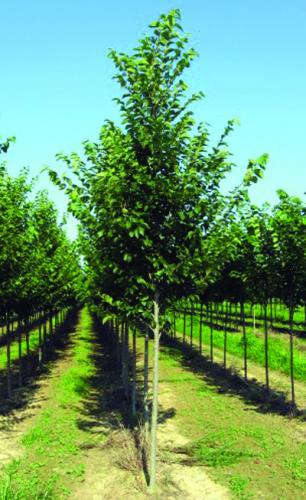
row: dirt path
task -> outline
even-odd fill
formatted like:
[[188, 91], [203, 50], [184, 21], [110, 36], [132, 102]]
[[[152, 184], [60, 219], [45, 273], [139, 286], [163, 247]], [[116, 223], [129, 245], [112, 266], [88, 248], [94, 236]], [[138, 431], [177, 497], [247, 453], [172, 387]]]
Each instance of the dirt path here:
[[[0, 464], [4, 465], [16, 458], [22, 457], [13, 476], [12, 488], [21, 487], [24, 500], [34, 500], [41, 498], [79, 500], [144, 500], [148, 498], [140, 454], [136, 445], [135, 432], [128, 427], [130, 407], [124, 400], [120, 378], [111, 355], [113, 348], [109, 343], [109, 333], [105, 327], [99, 328], [93, 321], [87, 310], [82, 310], [76, 330], [71, 333], [70, 344], [61, 356], [51, 364], [49, 373], [39, 379], [37, 387], [29, 389], [28, 401], [23, 409], [16, 409], [7, 416], [0, 417], [0, 437], [1, 441]], [[201, 367], [187, 361], [180, 349], [162, 345], [160, 359], [160, 412], [158, 462], [158, 492], [153, 500], [223, 500], [231, 498], [249, 498], [255, 490], [258, 498], [268, 500], [276, 498], [306, 498], [303, 492], [305, 453], [305, 428], [303, 423], [264, 412], [210, 377]], [[137, 347], [139, 354], [139, 382], [141, 390], [142, 379], [143, 339], [138, 338]], [[190, 454], [190, 450], [199, 441], [203, 447], [203, 461]], [[50, 494], [46, 496], [46, 485], [51, 477]], [[25, 448], [21, 443], [25, 435], [27, 439]]]
[[[95, 353], [96, 377], [90, 395], [90, 403], [83, 401], [84, 406], [92, 409], [88, 414], [88, 426], [92, 432], [105, 433], [105, 440], [97, 443], [86, 450], [83, 457], [85, 468], [85, 474], [82, 483], [74, 487], [68, 499], [75, 500], [89, 499], [94, 500], [143, 500], [149, 498], [143, 472], [140, 454], [136, 447], [132, 431], [123, 427], [125, 418], [129, 416], [130, 409], [121, 405], [123, 396], [120, 379], [109, 356], [109, 348], [106, 335], [99, 349], [97, 343]], [[158, 482], [158, 492], [154, 498], [161, 500], [183, 499], [196, 500], [206, 499], [210, 500], [229, 499], [227, 490], [210, 479], [202, 467], [194, 465], [183, 465], [177, 461], [178, 455], [172, 451], [174, 447], [187, 444], [188, 440], [181, 435], [173, 418], [165, 418], [163, 423], [159, 427]], [[169, 385], [162, 383], [160, 389], [160, 404], [163, 415], [171, 414], [172, 410], [176, 405], [175, 396]]]
[[[195, 465], [184, 465], [176, 460], [180, 457], [172, 450], [190, 445], [190, 440], [181, 434], [174, 419], [170, 418], [160, 425], [158, 435], [159, 448], [162, 455], [168, 458], [168, 463], [163, 462], [161, 469], [161, 479], [164, 483], [166, 477], [170, 492], [166, 499], [179, 499], [198, 500], [202, 499], [213, 500], [222, 500], [229, 499], [230, 496], [226, 488], [213, 481], [206, 473], [203, 467]], [[159, 400], [164, 412], [169, 413], [177, 407], [176, 397], [173, 390], [165, 382], [160, 385], [160, 395]]]
[[[0, 417], [0, 469], [13, 460], [21, 456], [24, 452], [24, 448], [21, 443], [21, 438], [27, 431], [33, 427], [43, 408], [49, 403], [52, 396], [52, 386], [54, 380], [60, 378], [62, 373], [66, 370], [70, 362], [73, 345], [72, 343], [67, 350], [62, 352], [59, 358], [54, 362], [50, 363], [50, 370], [35, 380], [35, 386], [25, 387], [19, 390], [14, 391], [10, 410], [6, 403], [4, 403]], [[21, 399], [25, 403], [21, 408], [17, 408]]]

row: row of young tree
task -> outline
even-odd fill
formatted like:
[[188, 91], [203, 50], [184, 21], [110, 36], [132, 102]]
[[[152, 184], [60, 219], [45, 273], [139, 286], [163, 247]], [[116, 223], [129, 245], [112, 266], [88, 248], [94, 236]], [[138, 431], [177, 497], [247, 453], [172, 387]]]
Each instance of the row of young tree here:
[[245, 317], [244, 306], [247, 301], [253, 304], [261, 304], [264, 314], [265, 358], [266, 386], [269, 391], [269, 356], [268, 333], [268, 305], [275, 299], [281, 300], [289, 310], [291, 400], [295, 404], [293, 345], [293, 324], [294, 312], [299, 305], [306, 306], [306, 203], [296, 197], [290, 197], [284, 190], [278, 190], [279, 202], [271, 209], [267, 205], [260, 209], [256, 207], [249, 206], [244, 209], [239, 220], [239, 227], [240, 235], [234, 259], [227, 263], [222, 272], [221, 278], [206, 291], [206, 300], [218, 302], [226, 301], [240, 303], [242, 319], [245, 365], [245, 377], [247, 377], [247, 338], [245, 334]]
[[[126, 346], [126, 323], [147, 329], [154, 339], [149, 488], [154, 491], [156, 483], [156, 435], [158, 412], [158, 357], [160, 336], [169, 321], [168, 313], [182, 298], [203, 298], [220, 287], [229, 294], [233, 293], [233, 283], [244, 283], [241, 292], [271, 295], [270, 280], [262, 288], [263, 276], [267, 276], [271, 260], [266, 217], [253, 207], [247, 210], [249, 186], [262, 176], [268, 159], [266, 154], [248, 163], [244, 177], [232, 191], [225, 193], [221, 184], [233, 168], [226, 141], [235, 124], [233, 120], [229, 121], [216, 145], [211, 145], [209, 130], [205, 124], [196, 124], [191, 108], [192, 104], [202, 98], [202, 93], [190, 93], [182, 75], [196, 55], [180, 25], [180, 13], [175, 9], [150, 25], [150, 32], [142, 38], [131, 55], [112, 50], [109, 54], [117, 70], [115, 77], [122, 89], [121, 97], [115, 99], [121, 111], [122, 122], [120, 126], [109, 120], [103, 125], [97, 142], [84, 142], [84, 157], [77, 154], [57, 156], [68, 166], [72, 176], [60, 176], [51, 168], [49, 172], [51, 180], [68, 194], [69, 209], [80, 222], [80, 240], [84, 256], [87, 280], [87, 298], [92, 307], [103, 319], [121, 327], [121, 344]], [[287, 266], [290, 279], [289, 258], [290, 248], [283, 245], [290, 239], [282, 225], [292, 208], [294, 215], [300, 203], [281, 192], [281, 207], [275, 209], [273, 220], [278, 229], [273, 234], [273, 248], [279, 248], [277, 266]], [[291, 300], [296, 301], [297, 277], [292, 282]], [[292, 230], [292, 242], [297, 234], [301, 237], [301, 230], [296, 228], [294, 219]], [[295, 266], [300, 266], [300, 254], [296, 254]], [[253, 283], [245, 278], [252, 275], [253, 266]]]
[[[37, 321], [38, 316], [48, 318], [64, 308], [71, 307], [78, 299], [81, 281], [81, 274], [76, 244], [69, 241], [62, 226], [57, 223], [57, 210], [44, 191], [33, 194], [34, 183], [28, 179], [28, 172], [24, 169], [16, 178], [9, 174], [6, 163], [2, 162], [0, 166], [0, 322], [2, 326], [1, 346], [6, 342], [7, 362], [7, 382], [8, 394], [10, 398], [12, 389], [11, 378], [11, 343], [16, 340], [22, 324], [26, 333], [27, 347], [28, 351], [28, 341], [29, 325], [32, 317]], [[0, 153], [7, 153], [12, 138], [0, 144]]]

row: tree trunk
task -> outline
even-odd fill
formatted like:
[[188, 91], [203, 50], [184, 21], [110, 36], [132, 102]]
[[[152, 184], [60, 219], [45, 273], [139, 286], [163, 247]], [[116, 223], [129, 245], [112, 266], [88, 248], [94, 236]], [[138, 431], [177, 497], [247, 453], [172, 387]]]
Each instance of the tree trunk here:
[[190, 346], [193, 347], [193, 304], [191, 307], [190, 325]]
[[290, 306], [289, 311], [289, 320], [290, 340], [290, 368], [291, 388], [291, 396], [292, 404], [295, 405], [295, 396], [294, 375], [294, 363], [293, 342], [293, 318], [294, 310], [293, 306]]
[[267, 305], [265, 302], [264, 307], [264, 329], [265, 349], [265, 368], [266, 388], [268, 392], [269, 390], [269, 367], [268, 338], [268, 328], [267, 309]]
[[212, 303], [210, 306], [210, 359], [212, 363], [213, 361], [213, 312]]
[[257, 305], [253, 304], [253, 333], [255, 336], [256, 326], [256, 306]]
[[185, 345], [186, 337], [186, 311], [184, 308], [183, 324], [183, 345]]
[[224, 369], [226, 369], [227, 363], [227, 331], [228, 313], [228, 304], [226, 301], [226, 307], [224, 325]]
[[241, 302], [241, 316], [243, 333], [243, 337], [244, 355], [244, 377], [247, 382], [247, 341], [246, 336], [245, 317], [244, 306], [244, 302]]
[[47, 330], [46, 319], [44, 316], [43, 323], [43, 356], [44, 360], [46, 358], [47, 344]]
[[10, 340], [11, 342], [10, 335], [10, 320], [9, 313], [7, 313], [7, 324], [6, 328], [7, 340], [7, 390], [8, 398], [11, 399], [12, 395], [12, 389], [11, 370], [11, 349]]
[[121, 351], [120, 346], [121, 348], [120, 342], [120, 338], [119, 321], [117, 317], [115, 323], [115, 328], [116, 346], [116, 356], [117, 368], [120, 369], [121, 355]]
[[173, 314], [173, 330], [174, 338], [176, 338], [176, 313], [174, 309]]
[[149, 492], [154, 494], [156, 487], [156, 465], [157, 443], [157, 432], [158, 410], [158, 390], [159, 368], [159, 352], [160, 330], [160, 320], [159, 299], [159, 295], [156, 291], [153, 304], [154, 308], [154, 346], [153, 369], [153, 395], [152, 404], [151, 427], [151, 439], [150, 462], [150, 473]]
[[203, 305], [201, 302], [200, 311], [200, 317], [199, 334], [199, 349], [201, 355], [202, 353], [202, 336], [203, 318]]
[[127, 322], [124, 323], [123, 338], [123, 383], [125, 396], [128, 400], [129, 396], [129, 327]]
[[146, 328], [145, 334], [144, 363], [144, 396], [143, 400], [144, 412], [144, 423], [145, 441], [145, 445], [147, 446], [149, 434], [149, 418], [148, 395], [148, 391], [149, 369], [149, 330], [147, 325]]
[[133, 362], [132, 369], [132, 416], [134, 417], [136, 414], [136, 329], [137, 328], [133, 327], [133, 357], [132, 364]]
[[125, 323], [123, 322], [122, 321], [120, 330], [121, 344], [121, 376], [123, 384], [124, 387], [125, 365]]
[[270, 328], [273, 329], [273, 305], [272, 298], [270, 298]]
[[53, 332], [53, 328], [52, 315], [52, 311], [50, 311], [49, 320], [49, 328], [50, 336]]
[[19, 318], [18, 321], [18, 328], [17, 326], [18, 334], [18, 369], [19, 367], [18, 374], [18, 384], [20, 388], [22, 385], [22, 338], [21, 336], [22, 322]]
[[29, 333], [29, 320], [30, 319], [26, 318], [25, 323], [25, 327], [26, 345], [26, 371], [28, 376], [29, 376], [31, 372], [30, 356], [30, 352]]
[[42, 331], [41, 324], [40, 322], [38, 327], [39, 331], [39, 350], [38, 354], [39, 362], [39, 367], [41, 367], [42, 363]]

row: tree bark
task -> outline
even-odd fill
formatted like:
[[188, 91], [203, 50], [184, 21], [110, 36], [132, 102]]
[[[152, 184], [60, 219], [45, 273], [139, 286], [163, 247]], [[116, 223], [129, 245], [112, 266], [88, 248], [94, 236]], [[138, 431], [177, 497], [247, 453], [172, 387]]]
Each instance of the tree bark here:
[[226, 369], [227, 363], [227, 331], [228, 313], [228, 304], [226, 301], [226, 308], [224, 324], [224, 369]]
[[190, 322], [191, 320], [190, 327], [190, 346], [193, 347], [193, 315], [194, 311], [193, 309], [193, 305], [191, 305], [191, 317]]
[[11, 369], [11, 358], [10, 331], [10, 320], [9, 313], [7, 313], [7, 324], [6, 328], [7, 340], [7, 390], [8, 398], [11, 399], [12, 395], [12, 390]]
[[46, 319], [44, 316], [43, 329], [43, 359], [47, 358], [46, 357], [47, 345], [47, 330]]
[[269, 390], [269, 362], [268, 343], [268, 328], [267, 309], [267, 305], [265, 302], [264, 307], [264, 328], [265, 348], [265, 368], [266, 388], [268, 392]]
[[183, 325], [183, 343], [185, 346], [186, 336], [186, 310], [184, 309]]
[[115, 325], [115, 329], [116, 347], [116, 356], [117, 368], [120, 369], [121, 354], [120, 343], [120, 337], [119, 322], [118, 318], [116, 318]]
[[39, 367], [41, 367], [42, 363], [42, 331], [41, 324], [40, 322], [38, 327], [39, 331], [39, 349], [38, 353], [39, 363]]
[[30, 355], [29, 333], [29, 320], [30, 319], [26, 318], [25, 323], [25, 327], [26, 345], [26, 367], [27, 375], [29, 376], [31, 372]]
[[257, 305], [253, 304], [253, 334], [255, 334], [256, 328], [256, 306]]
[[145, 333], [144, 364], [144, 396], [143, 400], [144, 410], [144, 420], [145, 442], [147, 446], [149, 434], [149, 418], [148, 395], [148, 391], [149, 369], [149, 330], [147, 325], [146, 327]]
[[173, 316], [173, 331], [174, 337], [176, 340], [176, 313], [174, 309]]
[[18, 317], [18, 328], [17, 326], [18, 332], [18, 369], [19, 367], [18, 374], [18, 384], [20, 388], [22, 385], [22, 341], [21, 332], [22, 326], [22, 322]]
[[136, 329], [137, 328], [133, 327], [133, 357], [132, 364], [133, 362], [132, 369], [132, 416], [134, 417], [136, 414]]
[[129, 396], [129, 327], [127, 322], [124, 323], [123, 338], [123, 349], [124, 353], [123, 358], [123, 383], [125, 396], [128, 400]]
[[242, 322], [243, 336], [244, 356], [244, 378], [247, 382], [247, 343], [246, 334], [245, 317], [244, 306], [244, 302], [241, 302], [241, 316]]
[[203, 318], [203, 305], [201, 302], [200, 311], [200, 317], [199, 334], [199, 349], [201, 355], [202, 353], [202, 336]]
[[213, 313], [212, 302], [210, 305], [210, 359], [212, 363], [213, 361]]
[[150, 473], [149, 492], [154, 494], [156, 487], [156, 466], [157, 444], [157, 432], [158, 410], [158, 391], [159, 369], [159, 352], [160, 330], [160, 320], [159, 295], [156, 291], [153, 303], [154, 311], [154, 346], [153, 369], [153, 395], [152, 404], [151, 427], [151, 439], [150, 462]]
[[292, 404], [295, 405], [295, 394], [294, 373], [294, 363], [293, 342], [293, 318], [294, 310], [293, 306], [290, 306], [289, 311], [289, 320], [290, 340], [290, 368], [291, 388], [291, 396]]

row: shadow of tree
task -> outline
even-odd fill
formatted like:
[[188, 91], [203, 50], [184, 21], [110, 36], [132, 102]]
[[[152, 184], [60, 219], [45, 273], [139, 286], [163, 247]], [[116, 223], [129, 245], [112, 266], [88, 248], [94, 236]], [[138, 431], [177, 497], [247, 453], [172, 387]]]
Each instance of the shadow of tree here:
[[268, 393], [265, 385], [254, 379], [246, 381], [236, 372], [230, 369], [225, 369], [217, 363], [212, 362], [206, 357], [200, 354], [195, 348], [183, 343], [177, 339], [171, 338], [167, 335], [163, 335], [161, 349], [165, 354], [170, 355], [178, 360], [183, 368], [192, 372], [203, 378], [207, 384], [213, 387], [216, 392], [233, 396], [237, 396], [245, 403], [260, 413], [273, 413], [289, 417], [298, 416], [305, 416], [305, 413], [286, 399], [286, 394], [280, 391], [270, 389]]
[[19, 388], [18, 379], [18, 374], [19, 370], [18, 361], [14, 361], [12, 365], [12, 382], [13, 394], [11, 400], [7, 399], [6, 376], [5, 370], [0, 371], [0, 416], [5, 417], [0, 423], [0, 430], [8, 430], [15, 424], [25, 418], [20, 411], [29, 405], [33, 399], [42, 379], [49, 376], [53, 363], [64, 357], [72, 342], [72, 336], [75, 331], [79, 315], [79, 311], [75, 310], [68, 314], [63, 324], [55, 329], [53, 334], [47, 338], [44, 354], [44, 360], [43, 364], [39, 364], [39, 358], [37, 350], [30, 353], [29, 358], [24, 355], [21, 360], [22, 378], [23, 385]]
[[[78, 427], [88, 432], [97, 432], [97, 429], [117, 430], [122, 426], [131, 429], [139, 427], [141, 418], [140, 418], [143, 396], [143, 392], [142, 369], [136, 369], [137, 403], [138, 414], [136, 418], [132, 418], [130, 399], [125, 396], [125, 394], [120, 372], [116, 358], [116, 349], [115, 340], [112, 330], [106, 326], [101, 324], [97, 319], [93, 319], [93, 352], [91, 356], [91, 360], [94, 367], [94, 375], [87, 380], [89, 390], [88, 395], [83, 401], [83, 408], [81, 408], [81, 416], [78, 421]], [[160, 408], [159, 415], [159, 422], [161, 423], [175, 415], [175, 409], [166, 409]]]

